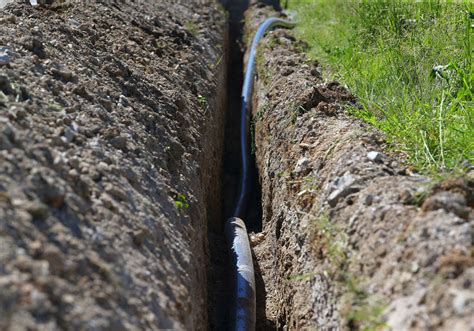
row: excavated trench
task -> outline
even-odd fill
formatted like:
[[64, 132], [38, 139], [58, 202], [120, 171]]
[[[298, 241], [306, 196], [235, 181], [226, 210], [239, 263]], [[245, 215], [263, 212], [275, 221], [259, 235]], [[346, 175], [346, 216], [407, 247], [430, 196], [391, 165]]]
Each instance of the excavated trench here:
[[[209, 290], [209, 328], [215, 330], [229, 329], [230, 303], [231, 296], [232, 298], [230, 257], [226, 247], [224, 232], [224, 221], [231, 216], [238, 193], [238, 188], [240, 169], [239, 120], [241, 108], [241, 93], [244, 75], [244, 55], [243, 44], [244, 14], [249, 4], [248, 0], [231, 1], [227, 0], [220, 0], [229, 14], [229, 47], [227, 77], [227, 106], [223, 160], [222, 193], [222, 217], [216, 222], [217, 226], [210, 227], [209, 236], [210, 255]], [[254, 155], [251, 155], [251, 186], [247, 211], [244, 218], [249, 232], [260, 232], [262, 228], [261, 190]]]
[[[402, 159], [388, 149], [382, 133], [344, 112], [344, 106], [356, 102], [350, 92], [338, 83], [323, 80], [320, 65], [307, 59], [301, 50], [304, 46], [285, 30], [275, 31], [263, 41], [260, 49], [265, 60], [258, 63], [254, 89], [252, 111], [256, 118], [253, 135], [259, 178], [253, 161], [254, 168], [249, 210], [245, 218], [249, 232], [261, 232], [253, 241], [257, 304], [256, 330], [344, 329], [359, 330], [386, 325], [395, 330], [432, 329], [468, 329], [472, 308], [455, 306], [472, 293], [472, 263], [473, 186], [472, 179], [464, 178], [451, 179], [432, 187], [429, 178], [410, 173]], [[238, 130], [241, 87], [245, 61], [242, 51], [242, 34], [252, 34], [268, 16], [278, 16], [280, 9], [276, 1], [262, 0], [222, 1], [230, 15], [230, 56], [228, 72], [228, 103], [224, 153], [222, 217], [220, 224], [228, 217], [235, 199], [239, 169]], [[209, 235], [212, 263], [210, 286], [210, 329], [228, 329], [229, 304], [232, 293], [229, 288], [229, 261], [222, 231], [221, 227]], [[299, 103], [304, 111], [294, 111]], [[417, 197], [424, 195], [423, 202]]]
[[[229, 30], [225, 32], [224, 14], [215, 7], [216, 27], [209, 17], [209, 8], [192, 6], [202, 0], [170, 5], [172, 15], [164, 15], [166, 4], [126, 0], [120, 8], [92, 2], [32, 10], [23, 3], [6, 7], [0, 30], [3, 45], [16, 50], [14, 56], [4, 56], [0, 86], [2, 112], [0, 122], [0, 217], [0, 243], [8, 254], [0, 254], [0, 315], [0, 330], [16, 327], [19, 321], [35, 328], [47, 325], [85, 329], [200, 329], [225, 330], [230, 328], [231, 266], [222, 228], [236, 200], [240, 167], [239, 144], [239, 118], [244, 65], [242, 30], [253, 31], [266, 17], [278, 15], [270, 0], [220, 0], [229, 13]], [[471, 303], [473, 266], [472, 249], [474, 181], [461, 178], [432, 187], [427, 177], [411, 175], [398, 159], [384, 150], [383, 138], [376, 130], [344, 113], [342, 105], [353, 100], [349, 92], [337, 83], [323, 81], [317, 63], [308, 62], [301, 52], [302, 45], [285, 31], [274, 31], [262, 44], [263, 63], [258, 63], [252, 112], [257, 115], [254, 134], [258, 174], [253, 161], [250, 207], [244, 216], [249, 232], [261, 232], [253, 242], [257, 303], [257, 329], [362, 329], [367, 321], [380, 320], [371, 314], [384, 308], [383, 319], [395, 330], [408, 330], [405, 321], [418, 329], [467, 329], [474, 309]], [[143, 67], [131, 57], [124, 59], [124, 51], [143, 59]], [[109, 47], [112, 40], [118, 45], [128, 39], [127, 47]], [[349, 318], [364, 311], [364, 319]], [[142, 18], [151, 11], [154, 20]], [[70, 47], [74, 39], [81, 47]], [[149, 91], [149, 99], [140, 91]]]

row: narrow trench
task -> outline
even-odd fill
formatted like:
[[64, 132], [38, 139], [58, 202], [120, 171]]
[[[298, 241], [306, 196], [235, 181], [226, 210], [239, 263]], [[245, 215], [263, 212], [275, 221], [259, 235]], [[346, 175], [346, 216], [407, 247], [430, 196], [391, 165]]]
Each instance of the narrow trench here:
[[[229, 257], [224, 236], [223, 227], [225, 220], [230, 217], [237, 197], [240, 167], [239, 124], [241, 101], [241, 91], [243, 82], [244, 70], [242, 43], [242, 36], [244, 21], [244, 13], [249, 4], [249, 0], [221, 0], [222, 4], [229, 13], [229, 59], [227, 71], [227, 97], [228, 101], [226, 117], [222, 180], [222, 215], [221, 226], [208, 234], [210, 254], [210, 268], [208, 280], [209, 306], [209, 330], [225, 330], [230, 328], [229, 321], [231, 307], [232, 289], [230, 288], [231, 280]], [[260, 232], [262, 228], [261, 189], [254, 160], [252, 156], [251, 168], [252, 182], [248, 208], [245, 219], [249, 232]]]

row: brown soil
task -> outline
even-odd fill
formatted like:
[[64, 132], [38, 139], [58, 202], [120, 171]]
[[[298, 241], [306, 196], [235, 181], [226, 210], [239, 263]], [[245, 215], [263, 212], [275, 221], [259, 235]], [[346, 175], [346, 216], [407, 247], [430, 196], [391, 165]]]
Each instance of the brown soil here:
[[[290, 32], [280, 29], [269, 34], [262, 43], [257, 65], [258, 76], [254, 92], [254, 108], [256, 157], [263, 191], [263, 232], [252, 236], [257, 268], [263, 281], [258, 289], [259, 315], [259, 329], [270, 328], [300, 330], [474, 330], [474, 294], [473, 203], [474, 179], [468, 176], [440, 182], [411, 172], [404, 164], [402, 157], [393, 153], [380, 132], [347, 114], [344, 109], [347, 104], [355, 105], [355, 98], [339, 83], [323, 81], [319, 64], [307, 60], [302, 51], [306, 46], [297, 41]], [[251, 34], [266, 16], [277, 14], [270, 8], [255, 0], [246, 15], [247, 33]]]
[[207, 270], [208, 264], [207, 227], [220, 219], [220, 162], [222, 149], [225, 99], [226, 37], [224, 14], [212, 0], [164, 1], [42, 1], [54, 4], [34, 7], [18, 2], [8, 5], [0, 15], [0, 330], [51, 330], [62, 329], [85, 330], [202, 329], [207, 328]]

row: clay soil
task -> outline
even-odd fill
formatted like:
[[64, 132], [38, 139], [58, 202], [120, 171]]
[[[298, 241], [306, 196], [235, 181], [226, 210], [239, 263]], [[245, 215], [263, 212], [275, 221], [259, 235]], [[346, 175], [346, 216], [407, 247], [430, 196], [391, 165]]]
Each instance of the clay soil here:
[[[258, 289], [259, 329], [316, 330], [474, 330], [474, 267], [473, 232], [474, 182], [472, 174], [444, 179], [430, 178], [416, 174], [384, 139], [381, 133], [345, 112], [347, 106], [357, 106], [357, 101], [345, 87], [322, 78], [323, 68], [317, 63], [304, 58], [305, 45], [294, 38], [291, 32], [280, 29], [270, 33], [262, 43], [257, 60], [257, 79], [254, 93], [255, 151], [263, 193], [263, 232], [252, 236], [260, 285]], [[249, 36], [266, 17], [279, 14], [259, 1], [253, 1], [246, 15], [246, 31]]]
[[26, 1], [13, 2], [0, 11], [0, 330], [102, 330], [205, 329], [207, 325], [207, 276], [208, 260], [207, 227], [220, 218], [220, 175], [224, 120], [226, 60], [226, 29], [225, 14], [214, 1], [41, 1], [44, 5], [33, 7]]

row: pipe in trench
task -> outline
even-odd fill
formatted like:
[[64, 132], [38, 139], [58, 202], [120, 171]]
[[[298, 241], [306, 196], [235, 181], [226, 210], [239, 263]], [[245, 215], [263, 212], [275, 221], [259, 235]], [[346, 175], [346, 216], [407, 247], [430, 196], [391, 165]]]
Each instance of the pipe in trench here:
[[241, 157], [241, 172], [239, 180], [239, 195], [233, 213], [234, 217], [232, 217], [226, 221], [225, 229], [225, 233], [232, 259], [234, 291], [233, 295], [232, 330], [255, 330], [256, 316], [256, 302], [255, 279], [251, 249], [246, 228], [245, 223], [241, 218], [244, 214], [247, 206], [249, 186], [249, 154], [248, 147], [249, 125], [250, 119], [249, 108], [252, 92], [255, 67], [255, 59], [258, 43], [269, 29], [278, 26], [288, 28], [292, 28], [296, 25], [291, 22], [273, 17], [265, 20], [259, 27], [253, 39], [246, 69], [241, 99], [240, 137]]

